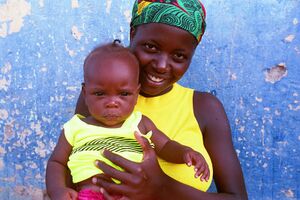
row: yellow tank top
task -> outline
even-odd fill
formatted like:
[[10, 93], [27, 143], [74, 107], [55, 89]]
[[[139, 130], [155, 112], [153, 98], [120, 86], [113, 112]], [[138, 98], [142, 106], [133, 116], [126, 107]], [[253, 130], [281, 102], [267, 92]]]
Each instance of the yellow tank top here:
[[[139, 162], [142, 160], [142, 151], [141, 147], [135, 139], [133, 132], [138, 130], [138, 125], [142, 117], [141, 112], [133, 112], [120, 128], [106, 128], [88, 124], [80, 119], [85, 117], [78, 115], [74, 115], [63, 127], [65, 136], [68, 142], [73, 148], [67, 164], [71, 172], [73, 183], [77, 183], [87, 179], [97, 174], [103, 173], [103, 172], [94, 165], [95, 160], [101, 160], [116, 168], [121, 170], [120, 168], [102, 156], [101, 150], [106, 149], [110, 150], [132, 161]], [[147, 138], [151, 137], [151, 134], [146, 134]]]
[[213, 173], [211, 160], [204, 146], [202, 134], [197, 121], [194, 115], [193, 102], [193, 96], [194, 90], [187, 88], [185, 88], [176, 83], [173, 87], [171, 91], [161, 96], [147, 98], [140, 95], [135, 109], [140, 111], [152, 120], [159, 129], [166, 134], [169, 138], [187, 146], [188, 146], [201, 153], [204, 157], [209, 166], [210, 174], [209, 182], [204, 181], [202, 182], [198, 179], [194, 178], [195, 171], [194, 173], [193, 167], [189, 167], [185, 164], [177, 164], [169, 163], [161, 159], [159, 159], [160, 166], [167, 175], [181, 182], [206, 192], [211, 184]]

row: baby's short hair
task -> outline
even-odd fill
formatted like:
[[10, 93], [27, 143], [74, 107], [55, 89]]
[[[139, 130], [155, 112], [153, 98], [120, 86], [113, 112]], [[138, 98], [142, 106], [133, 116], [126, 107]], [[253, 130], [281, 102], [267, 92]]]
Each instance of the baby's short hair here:
[[[133, 54], [129, 48], [125, 47], [122, 45], [120, 40], [119, 39], [115, 39], [112, 43], [103, 44], [98, 46], [91, 51], [85, 59], [83, 67], [84, 72], [84, 76], [85, 76], [87, 68], [88, 67], [87, 64], [89, 60], [90, 59], [97, 54], [97, 57], [98, 55], [100, 59], [110, 54], [115, 54], [117, 58], [117, 55], [126, 55], [127, 60], [128, 59], [132, 59], [132, 61], [138, 65], [139, 65], [138, 61], [134, 54]], [[86, 79], [86, 77], [83, 78]]]

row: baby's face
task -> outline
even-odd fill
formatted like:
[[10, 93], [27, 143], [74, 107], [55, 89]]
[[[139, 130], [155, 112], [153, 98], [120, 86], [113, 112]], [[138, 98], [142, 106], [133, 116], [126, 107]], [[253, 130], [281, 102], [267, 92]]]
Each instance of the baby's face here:
[[110, 56], [100, 59], [91, 59], [88, 64], [92, 65], [88, 71], [88, 78], [85, 84], [85, 100], [90, 113], [99, 123], [99, 125], [106, 127], [120, 127], [128, 116], [129, 117], [133, 110], [136, 103], [139, 91], [138, 74], [139, 66], [132, 66], [133, 64], [137, 65], [137, 63], [132, 62], [127, 58], [123, 56], [117, 57], [108, 57]]

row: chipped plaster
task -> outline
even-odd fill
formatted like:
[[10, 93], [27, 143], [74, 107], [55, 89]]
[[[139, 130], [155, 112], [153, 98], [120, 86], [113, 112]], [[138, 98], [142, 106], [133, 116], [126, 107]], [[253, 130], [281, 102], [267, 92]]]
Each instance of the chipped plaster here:
[[31, 13], [31, 7], [30, 3], [24, 0], [7, 0], [5, 4], [0, 4], [0, 37], [5, 37], [10, 34], [19, 32], [24, 25], [24, 20], [23, 18]]
[[286, 63], [279, 63], [279, 64], [275, 66], [270, 69], [267, 69], [265, 72], [265, 81], [268, 82], [272, 83], [273, 84], [279, 81], [286, 76], [287, 76], [288, 72], [287, 68], [285, 64]]

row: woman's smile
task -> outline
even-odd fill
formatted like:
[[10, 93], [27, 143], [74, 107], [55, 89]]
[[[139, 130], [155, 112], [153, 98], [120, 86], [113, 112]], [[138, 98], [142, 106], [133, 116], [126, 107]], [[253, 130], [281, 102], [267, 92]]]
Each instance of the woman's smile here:
[[163, 81], [164, 79], [163, 78], [159, 78], [159, 77], [148, 74], [147, 75], [148, 79], [149, 79], [154, 82], [157, 83], [159, 83]]

